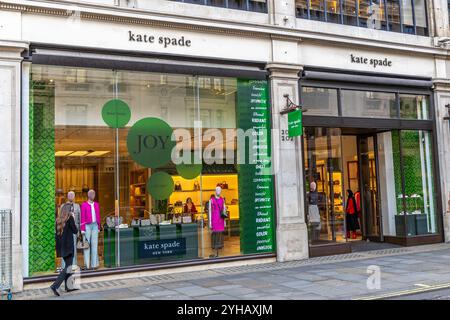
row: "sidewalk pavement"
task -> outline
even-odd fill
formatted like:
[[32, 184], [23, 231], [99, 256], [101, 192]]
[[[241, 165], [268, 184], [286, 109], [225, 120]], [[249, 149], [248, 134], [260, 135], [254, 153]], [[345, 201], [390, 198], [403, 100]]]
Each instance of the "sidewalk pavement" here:
[[[82, 289], [71, 294], [61, 290], [61, 297], [54, 297], [48, 289], [27, 290], [14, 296], [14, 299], [60, 299], [67, 300], [80, 299], [84, 300], [127, 299], [158, 299], [195, 300], [215, 299], [226, 300], [235, 299], [244, 300], [313, 299], [363, 299], [399, 297], [404, 294], [429, 290], [438, 285], [450, 286], [450, 244], [443, 244], [380, 250], [317, 258], [293, 262], [264, 264], [212, 269], [200, 271], [171, 274], [169, 269], [167, 275], [103, 281], [99, 278], [94, 283], [82, 282]], [[380, 271], [380, 279], [377, 283], [377, 270]]]

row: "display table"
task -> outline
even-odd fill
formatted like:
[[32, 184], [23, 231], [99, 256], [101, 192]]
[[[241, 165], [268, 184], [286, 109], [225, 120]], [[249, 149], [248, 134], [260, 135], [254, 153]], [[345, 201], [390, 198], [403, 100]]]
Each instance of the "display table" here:
[[178, 232], [178, 236], [185, 239], [186, 243], [186, 255], [179, 257], [182, 259], [193, 259], [198, 258], [198, 227], [197, 223], [191, 223], [187, 224], [181, 224], [177, 225]]
[[160, 261], [159, 260], [159, 258], [146, 258], [140, 257], [139, 252], [139, 242], [144, 241], [153, 241], [158, 239], [158, 233], [157, 226], [155, 225], [150, 225], [152, 226], [135, 227], [134, 230], [134, 237], [136, 241], [134, 248], [135, 250], [136, 264], [148, 264], [156, 262]]
[[[105, 267], [116, 267], [116, 248], [117, 238], [120, 239], [119, 247], [120, 249], [120, 266], [128, 266], [136, 264], [135, 263], [134, 231], [133, 228], [123, 228], [119, 229], [111, 228], [104, 228], [104, 263]], [[120, 230], [120, 236], [117, 235], [118, 230]]]
[[162, 262], [176, 260], [194, 259], [198, 258], [198, 223], [190, 223], [188, 224], [154, 225], [141, 227], [125, 228], [118, 229], [108, 228], [104, 228], [104, 261], [105, 267], [116, 267], [116, 253], [117, 233], [120, 232], [120, 266], [124, 266]]
[[[427, 214], [407, 214], [406, 219], [404, 215], [395, 215], [396, 233], [397, 236], [412, 236], [419, 235], [428, 234], [427, 221]], [[406, 220], [406, 229], [405, 227], [405, 220]], [[405, 235], [405, 230], [407, 231]]]

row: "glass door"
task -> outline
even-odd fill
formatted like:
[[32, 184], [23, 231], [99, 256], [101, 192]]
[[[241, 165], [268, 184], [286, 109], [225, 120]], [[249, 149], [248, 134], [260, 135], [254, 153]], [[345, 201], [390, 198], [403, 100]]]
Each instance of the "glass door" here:
[[371, 135], [362, 135], [358, 137], [358, 147], [360, 174], [360, 192], [359, 198], [362, 215], [361, 219], [362, 224], [363, 238], [375, 241], [380, 241], [381, 231], [381, 219], [378, 200], [377, 167], [376, 147], [376, 138]]
[[341, 134], [341, 130], [337, 128], [314, 128], [310, 127], [305, 129], [304, 142], [304, 153], [305, 177], [307, 189], [307, 210], [309, 237], [311, 245], [345, 241], [345, 213], [343, 201], [343, 173], [341, 151], [342, 147]]

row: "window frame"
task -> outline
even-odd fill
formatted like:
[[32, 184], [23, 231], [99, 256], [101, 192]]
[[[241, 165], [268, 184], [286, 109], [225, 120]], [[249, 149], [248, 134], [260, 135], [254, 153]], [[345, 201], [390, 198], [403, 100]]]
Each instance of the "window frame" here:
[[[424, 0], [424, 9], [426, 24], [423, 35], [417, 33], [416, 13], [415, 9], [414, 0], [408, 0], [411, 4], [412, 15], [413, 25], [413, 35], [425, 36], [429, 37], [429, 20], [427, 4], [428, 0]], [[377, 29], [382, 31], [399, 32], [397, 31], [393, 31], [389, 26], [390, 22], [387, 7], [388, 9], [387, 2], [389, 0], [380, 0], [380, 4], [382, 2], [384, 10], [384, 15], [386, 27], [385, 28]], [[402, 0], [396, 0], [399, 8], [399, 15], [400, 33], [406, 33], [404, 25]], [[344, 1], [340, 0], [339, 7], [340, 5], [340, 12], [338, 24], [346, 25], [355, 26], [355, 25], [349, 24], [344, 23], [345, 19], [344, 18], [343, 2]], [[356, 26], [362, 28], [366, 28], [368, 27], [361, 26], [359, 12], [359, 1], [355, 0], [356, 22]], [[327, 0], [323, 0], [324, 2], [324, 19], [319, 21], [329, 22], [332, 23], [337, 23], [332, 21], [328, 21]], [[310, 9], [311, 5], [310, 0], [306, 1], [308, 15], [307, 19], [311, 21]], [[302, 17], [297, 14], [297, 8], [296, 10], [295, 9], [296, 18], [305, 19], [305, 17]], [[450, 0], [448, 0], [448, 10], [450, 16]], [[373, 4], [373, 0], [369, 0], [370, 6]], [[297, 7], [297, 2], [296, 4], [296, 9]]]

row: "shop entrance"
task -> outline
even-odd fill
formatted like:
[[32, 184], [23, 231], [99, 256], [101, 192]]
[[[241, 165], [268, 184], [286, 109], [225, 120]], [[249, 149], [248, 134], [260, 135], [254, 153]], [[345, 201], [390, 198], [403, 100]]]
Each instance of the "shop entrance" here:
[[351, 250], [356, 243], [369, 241], [382, 242], [382, 221], [379, 203], [379, 184], [377, 172], [377, 133], [358, 129], [307, 127], [304, 134], [305, 178], [310, 190], [307, 194], [308, 218], [310, 246], [317, 246], [333, 244], [347, 244], [347, 250]]

